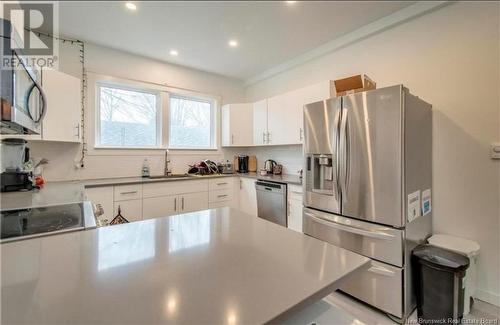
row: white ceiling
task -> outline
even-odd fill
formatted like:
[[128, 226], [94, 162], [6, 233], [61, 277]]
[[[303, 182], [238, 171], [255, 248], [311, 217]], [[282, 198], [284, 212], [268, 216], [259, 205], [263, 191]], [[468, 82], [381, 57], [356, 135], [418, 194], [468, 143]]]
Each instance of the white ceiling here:
[[[363, 1], [359, 2], [307, 1], [290, 4], [284, 1], [212, 2], [205, 1], [175, 2], [134, 2], [137, 6], [137, 11], [131, 11], [125, 8], [124, 2], [111, 1], [105, 2], [79, 2], [67, 1], [60, 3], [59, 12], [60, 21], [59, 26], [61, 35], [78, 39], [164, 61], [245, 80], [249, 79], [332, 40], [410, 5], [415, 2], [393, 1], [379, 2]], [[229, 39], [238, 39], [239, 48], [230, 48], [227, 43]], [[169, 55], [170, 49], [175, 49], [180, 53], [176, 58]]]

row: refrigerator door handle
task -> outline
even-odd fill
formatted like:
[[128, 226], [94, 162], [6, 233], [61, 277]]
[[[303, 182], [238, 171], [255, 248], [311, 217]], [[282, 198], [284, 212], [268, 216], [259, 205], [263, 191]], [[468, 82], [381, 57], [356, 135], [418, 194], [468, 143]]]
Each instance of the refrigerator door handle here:
[[340, 125], [339, 146], [340, 144], [340, 173], [341, 179], [339, 180], [343, 201], [346, 197], [347, 191], [348, 175], [347, 177], [348, 171], [348, 143], [347, 127], [348, 111], [346, 108], [342, 108], [342, 113]]
[[333, 140], [333, 152], [335, 161], [334, 171], [335, 173], [335, 177], [334, 192], [336, 200], [340, 200], [340, 195], [341, 191], [339, 179], [340, 173], [340, 166], [341, 162], [339, 148], [340, 129], [341, 119], [341, 109], [336, 111], [334, 121], [335, 125], [334, 129]]
[[351, 226], [344, 225], [331, 220], [326, 220], [316, 216], [308, 212], [304, 212], [305, 215], [311, 218], [315, 221], [325, 226], [360, 235], [369, 237], [381, 239], [388, 240], [395, 238], [395, 236], [381, 231], [377, 231], [364, 229], [359, 227]]
[[393, 277], [394, 276], [396, 275], [396, 272], [392, 271], [391, 270], [381, 266], [377, 265], [373, 265], [366, 271], [380, 275]]

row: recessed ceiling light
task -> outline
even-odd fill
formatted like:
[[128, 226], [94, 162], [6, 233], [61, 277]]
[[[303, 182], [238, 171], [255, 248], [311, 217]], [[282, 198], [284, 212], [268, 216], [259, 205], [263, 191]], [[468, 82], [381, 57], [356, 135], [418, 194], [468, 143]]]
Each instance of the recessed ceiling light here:
[[136, 10], [137, 8], [137, 7], [134, 3], [130, 2], [126, 2], [125, 5], [127, 9], [132, 10]]
[[234, 40], [229, 40], [228, 45], [229, 43], [229, 46], [234, 48], [238, 47], [239, 44], [238, 41], [233, 39]]
[[287, 2], [285, 3], [289, 5], [292, 4], [296, 3], [298, 1], [284, 1]]
[[171, 56], [178, 56], [178, 54], [179, 54], [177, 50], [173, 49], [171, 50], [169, 51], [171, 52], [169, 52]]

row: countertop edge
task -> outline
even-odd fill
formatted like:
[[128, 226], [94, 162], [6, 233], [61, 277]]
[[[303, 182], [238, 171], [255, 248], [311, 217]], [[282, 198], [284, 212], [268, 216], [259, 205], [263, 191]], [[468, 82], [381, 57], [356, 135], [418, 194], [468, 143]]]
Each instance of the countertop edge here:
[[[296, 175], [276, 175], [262, 176], [255, 173], [250, 174], [222, 174], [202, 176], [178, 177], [180, 178], [153, 179], [137, 177], [133, 179], [121, 178], [110, 178], [108, 182], [106, 179], [85, 180], [81, 180], [85, 188], [90, 188], [110, 186], [141, 184], [145, 184], [163, 182], [186, 181], [218, 178], [231, 177], [241, 177], [259, 180], [264, 180], [294, 185], [302, 185], [301, 179]], [[282, 179], [283, 176], [287, 177], [286, 179]]]
[[368, 269], [371, 264], [371, 260], [365, 256], [365, 262], [354, 269], [350, 272], [344, 275], [335, 281], [308, 297], [304, 299], [295, 305], [292, 306], [283, 312], [279, 315], [268, 321], [264, 324], [280, 324], [292, 314], [299, 312], [308, 306], [327, 296], [339, 288], [339, 284], [345, 281], [354, 274], [364, 270]]

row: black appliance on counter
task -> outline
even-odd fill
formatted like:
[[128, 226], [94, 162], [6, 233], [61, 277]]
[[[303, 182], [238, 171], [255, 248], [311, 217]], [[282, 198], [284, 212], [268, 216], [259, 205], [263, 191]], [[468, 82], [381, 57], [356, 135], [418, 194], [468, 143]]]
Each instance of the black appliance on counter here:
[[5, 242], [55, 234], [92, 228], [96, 228], [96, 223], [94, 211], [92, 204], [88, 201], [85, 202], [51, 206], [20, 209], [6, 210], [0, 211], [1, 219], [1, 233], [0, 242]]
[[23, 164], [29, 160], [29, 149], [26, 145], [27, 141], [22, 139], [10, 138], [9, 139], [5, 139], [0, 142], [0, 150], [1, 154], [0, 161], [1, 170], [0, 192], [23, 191], [31, 190], [33, 188], [31, 172], [24, 171]]
[[238, 158], [238, 168], [237, 172], [240, 173], [248, 173], [249, 160], [249, 156], [247, 155], [239, 155]]

